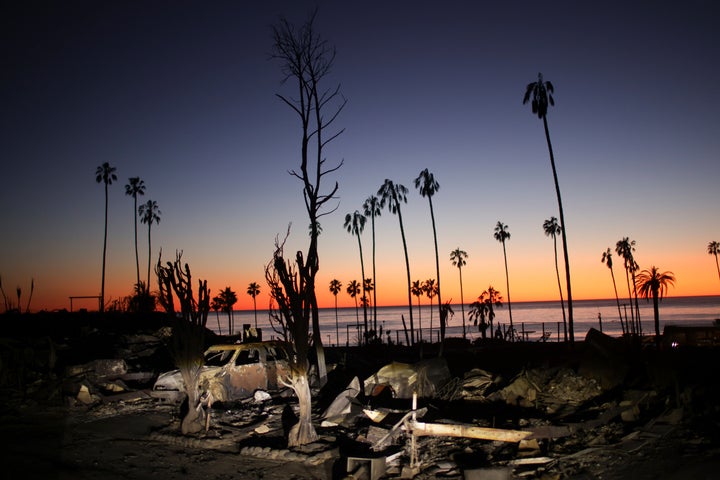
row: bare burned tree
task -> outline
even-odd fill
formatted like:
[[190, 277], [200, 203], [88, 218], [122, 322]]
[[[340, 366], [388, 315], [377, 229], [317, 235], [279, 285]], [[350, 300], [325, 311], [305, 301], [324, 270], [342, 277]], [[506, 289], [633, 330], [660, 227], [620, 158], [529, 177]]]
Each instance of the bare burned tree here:
[[[183, 434], [197, 433], [204, 427], [205, 423], [202, 417], [202, 409], [196, 408], [200, 401], [199, 382], [199, 375], [204, 362], [205, 338], [204, 334], [210, 307], [210, 296], [206, 281], [198, 279], [198, 293], [196, 301], [192, 288], [192, 276], [188, 263], [182, 264], [182, 252], [176, 252], [176, 260], [163, 266], [160, 255], [155, 270], [160, 288], [159, 299], [161, 304], [174, 320], [172, 335], [169, 347], [173, 359], [181, 374], [188, 399], [188, 411], [181, 424], [181, 430]], [[179, 319], [175, 312], [173, 296], [177, 297], [181, 310]]]
[[[331, 133], [327, 132], [347, 103], [338, 86], [324, 90], [325, 80], [334, 63], [335, 50], [314, 31], [315, 10], [301, 27], [297, 28], [282, 17], [273, 30], [273, 47], [271, 57], [282, 62], [283, 84], [288, 83], [296, 91], [292, 96], [276, 95], [300, 117], [301, 129], [300, 169], [288, 172], [303, 183], [303, 195], [310, 226], [310, 243], [306, 254], [297, 251], [294, 262], [285, 260], [283, 256], [282, 245], [278, 242], [269, 268], [274, 271], [284, 292], [280, 296], [277, 288], [272, 292], [285, 315], [292, 315], [292, 336], [298, 355], [298, 361], [288, 382], [298, 396], [300, 407], [299, 424], [290, 432], [289, 445], [301, 445], [313, 441], [316, 435], [311, 419], [311, 399], [307, 375], [308, 369], [307, 361], [301, 361], [301, 351], [309, 349], [307, 332], [311, 319], [313, 331], [312, 341], [317, 353], [318, 369], [321, 385], [326, 379], [325, 364], [319, 325], [318, 305], [315, 290], [315, 280], [319, 268], [318, 245], [320, 218], [334, 211], [338, 206], [328, 209], [326, 204], [334, 200], [338, 187], [338, 182], [324, 192], [321, 185], [326, 176], [342, 167], [342, 160], [333, 166], [325, 165], [324, 148], [342, 133], [342, 129]], [[279, 301], [283, 296], [287, 303], [283, 307]]]

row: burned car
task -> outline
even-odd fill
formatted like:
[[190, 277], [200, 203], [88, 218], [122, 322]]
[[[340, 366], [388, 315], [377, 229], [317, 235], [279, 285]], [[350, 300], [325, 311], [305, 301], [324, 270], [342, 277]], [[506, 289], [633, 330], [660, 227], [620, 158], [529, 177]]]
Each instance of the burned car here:
[[[288, 344], [277, 341], [214, 345], [205, 350], [205, 363], [199, 374], [199, 387], [202, 392], [209, 392], [215, 401], [232, 401], [239, 400], [252, 396], [256, 390], [276, 390], [282, 387], [278, 378], [286, 376], [289, 372], [288, 360], [292, 350]], [[160, 374], [150, 394], [155, 398], [172, 402], [180, 402], [185, 398], [184, 383], [179, 369]]]

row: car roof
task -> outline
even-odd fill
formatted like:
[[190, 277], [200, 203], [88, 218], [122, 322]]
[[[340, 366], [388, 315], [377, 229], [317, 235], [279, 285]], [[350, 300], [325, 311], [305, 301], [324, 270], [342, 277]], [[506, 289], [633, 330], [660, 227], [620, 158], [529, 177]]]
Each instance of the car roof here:
[[205, 352], [207, 353], [234, 350], [266, 349], [270, 347], [277, 347], [290, 350], [289, 344], [279, 341], [268, 341], [264, 342], [239, 343], [235, 344], [219, 344], [210, 346]]

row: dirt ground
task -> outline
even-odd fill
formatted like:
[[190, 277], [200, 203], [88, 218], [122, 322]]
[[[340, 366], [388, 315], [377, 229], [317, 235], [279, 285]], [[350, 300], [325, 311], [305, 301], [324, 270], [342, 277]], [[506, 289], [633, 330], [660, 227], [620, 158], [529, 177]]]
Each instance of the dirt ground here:
[[[409, 473], [409, 438], [402, 434], [391, 450], [379, 454], [394, 457], [384, 478], [449, 479], [484, 478], [492, 468], [497, 478], [605, 480], [636, 479], [720, 479], [720, 351], [714, 348], [662, 353], [648, 349], [629, 356], [600, 337], [592, 349], [589, 341], [570, 352], [556, 345], [449, 346], [445, 353], [456, 391], [443, 392], [449, 398], [422, 402], [427, 411], [427, 422], [470, 424], [485, 427], [549, 430], [526, 452], [516, 444], [453, 437], [417, 437], [420, 469]], [[370, 420], [362, 417], [345, 427], [318, 427], [319, 441], [302, 449], [288, 450], [284, 444], [284, 412], [295, 403], [291, 396], [276, 394], [262, 402], [246, 401], [212, 408], [209, 432], [193, 436], [179, 435], [179, 407], [161, 403], [145, 394], [147, 387], [131, 388], [116, 396], [97, 390], [98, 398], [88, 403], [78, 402], [77, 386], [93, 381], [63, 378], [67, 368], [99, 358], [124, 358], [135, 371], [167, 370], [167, 360], [147, 352], [147, 346], [158, 347], [152, 334], [137, 335], [138, 327], [121, 323], [132, 334], [84, 326], [73, 336], [64, 328], [49, 343], [45, 336], [13, 336], [0, 339], [0, 436], [0, 479], [271, 479], [345, 479], [347, 460], [371, 435]], [[332, 378], [336, 388], [314, 398], [317, 416], [354, 375], [361, 376], [392, 359], [405, 361], [435, 352], [403, 351], [395, 347], [329, 353], [330, 360], [342, 358]], [[58, 347], [58, 366], [50, 371], [46, 362], [53, 341]], [[407, 412], [408, 402], [390, 402], [390, 407]]]
[[[342, 478], [342, 472], [332, 459], [320, 465], [311, 465], [302, 461], [270, 460], [240, 453], [233, 440], [223, 443], [203, 441], [192, 442], [179, 436], [166, 433], [176, 420], [176, 408], [167, 406], [159, 406], [151, 400], [111, 409], [107, 415], [100, 411], [69, 413], [65, 407], [2, 417], [2, 429], [5, 445], [2, 449], [2, 468], [0, 478], [7, 479], [140, 479], [265, 479], [269, 480]], [[631, 450], [609, 445], [587, 446], [576, 453], [562, 456], [554, 466], [528, 478], [565, 479], [716, 479], [720, 473], [720, 445], [716, 445], [684, 426], [669, 430], [664, 436], [648, 438]], [[414, 477], [419, 479], [440, 478], [463, 478], [462, 474], [436, 473], [430, 468]], [[522, 470], [516, 469], [514, 478], [521, 478]]]

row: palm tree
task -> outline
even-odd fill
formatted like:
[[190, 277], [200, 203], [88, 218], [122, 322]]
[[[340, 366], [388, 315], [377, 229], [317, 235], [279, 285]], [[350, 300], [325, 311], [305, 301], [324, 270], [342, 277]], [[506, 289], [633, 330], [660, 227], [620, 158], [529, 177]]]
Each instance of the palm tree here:
[[412, 282], [411, 287], [411, 293], [417, 297], [418, 307], [418, 312], [419, 334], [419, 338], [421, 341], [423, 336], [422, 333], [422, 325], [421, 310], [420, 297], [425, 293], [422, 285], [420, 281], [421, 280], [417, 280]]
[[335, 305], [336, 329], [336, 345], [340, 347], [339, 338], [339, 332], [338, 315], [337, 296], [341, 289], [342, 285], [340, 281], [336, 279], [331, 279], [329, 286], [330, 292], [334, 295]]
[[236, 293], [232, 291], [230, 287], [226, 287], [225, 289], [220, 292], [218, 296], [220, 305], [222, 310], [228, 315], [229, 323], [229, 334], [232, 335], [234, 330], [234, 306], [238, 299]]
[[96, 183], [104, 182], [105, 204], [104, 239], [103, 248], [102, 278], [101, 285], [101, 292], [99, 306], [100, 312], [104, 312], [105, 296], [105, 281], [106, 259], [107, 241], [108, 219], [108, 186], [112, 184], [113, 181], [117, 180], [116, 172], [116, 168], [111, 166], [108, 162], [104, 162], [101, 166], [97, 167], [96, 174]]
[[675, 278], [673, 273], [669, 271], [660, 273], [656, 267], [652, 266], [650, 270], [644, 270], [638, 273], [635, 279], [635, 284], [639, 294], [641, 296], [648, 300], [651, 296], [653, 300], [654, 324], [655, 328], [656, 342], [659, 343], [660, 335], [659, 310], [659, 302], [664, 296], [669, 286], [674, 286]]
[[[626, 274], [626, 279], [630, 304], [631, 304], [631, 329], [633, 334], [642, 334], [641, 324], [637, 299], [637, 291], [635, 287], [635, 273], [640, 268], [634, 259], [633, 253], [635, 249], [636, 242], [624, 236], [620, 241], [616, 242], [616, 253], [624, 259], [624, 266]], [[633, 296], [635, 300], [635, 309], [632, 308]], [[632, 280], [633, 289], [631, 291], [631, 278]]]
[[141, 222], [148, 225], [148, 242], [149, 246], [148, 251], [147, 284], [148, 290], [150, 287], [150, 279], [151, 247], [151, 225], [154, 223], [159, 224], [161, 219], [160, 217], [161, 213], [159, 209], [156, 201], [148, 200], [147, 202], [139, 207], [138, 212], [141, 218]]
[[210, 308], [216, 312], [216, 318], [218, 326], [218, 331], [222, 336], [222, 331], [219, 319], [219, 311], [222, 307], [222, 301], [220, 297], [219, 296], [215, 296], [212, 300], [210, 306]]
[[[418, 176], [414, 181], [415, 186], [419, 191], [422, 197], [427, 197], [429, 202], [434, 242], [436, 266], [438, 304], [440, 316], [440, 334], [441, 342], [444, 342], [445, 334], [446, 320], [443, 315], [443, 306], [441, 294], [441, 289], [438, 246], [437, 235], [432, 198], [439, 189], [439, 184], [435, 179], [433, 174], [426, 168], [420, 172]], [[431, 342], [432, 340], [432, 328], [431, 330]]]
[[564, 330], [564, 336], [566, 343], [568, 340], [567, 322], [566, 318], [563, 295], [558, 265], [557, 244], [557, 235], [561, 233], [562, 227], [560, 226], [556, 217], [553, 216], [549, 219], [544, 221], [543, 228], [545, 235], [553, 238], [554, 255], [556, 274], [560, 297]]
[[505, 242], [510, 239], [510, 233], [508, 229], [509, 227], [500, 221], [498, 221], [495, 227], [494, 234], [494, 238], [502, 244], [503, 250], [506, 278], [507, 298], [508, 305], [510, 328], [514, 328], [512, 315], [510, 294], [509, 281], [508, 268]]
[[393, 214], [397, 214], [398, 216], [405, 258], [407, 277], [407, 293], [410, 324], [410, 334], [411, 344], [415, 344], [413, 312], [412, 302], [410, 266], [409, 261], [407, 246], [402, 219], [401, 204], [407, 202], [407, 197], [408, 189], [404, 186], [400, 184], [396, 184], [387, 178], [384, 183], [379, 189], [377, 194], [381, 199], [380, 207], [383, 208], [386, 204], [389, 211]]
[[[489, 326], [492, 336], [493, 328], [493, 321], [495, 317], [494, 307], [502, 308], [502, 295], [490, 285], [487, 290], [483, 291], [476, 301], [470, 304], [470, 317], [481, 332], [482, 338], [486, 338], [486, 331]], [[486, 317], [490, 321], [489, 325], [485, 321]]]
[[433, 299], [438, 293], [438, 287], [434, 279], [427, 279], [422, 285], [423, 290], [430, 301], [430, 343], [432, 343], [433, 327]]
[[466, 337], [466, 329], [465, 322], [464, 303], [463, 286], [462, 275], [462, 267], [466, 265], [466, 260], [468, 256], [467, 252], [463, 251], [458, 247], [450, 253], [450, 259], [453, 266], [457, 266], [459, 271], [460, 282], [461, 298], [461, 308], [463, 323], [463, 339], [467, 338]]
[[257, 315], [256, 298], [258, 294], [259, 296], [260, 290], [260, 286], [255, 282], [251, 282], [247, 288], [246, 293], [251, 296], [253, 300], [254, 312], [254, 317], [255, 329], [257, 330], [258, 327], [257, 322]]
[[[345, 219], [344, 226], [349, 233], [357, 237], [360, 256], [361, 271], [362, 277], [360, 278], [365, 279], [364, 262], [363, 258], [362, 243], [360, 237], [364, 229], [366, 221], [366, 217], [357, 210], [352, 214], [346, 214]], [[367, 307], [365, 303], [363, 306], [364, 316], [364, 336], [367, 341], [368, 335]], [[364, 298], [366, 294], [364, 288], [364, 280], [363, 283], [363, 290], [362, 297]]]
[[718, 262], [718, 253], [720, 253], [720, 243], [716, 241], [711, 241], [708, 245], [707, 250], [708, 254], [713, 255], [715, 258], [716, 266], [718, 273], [719, 279], [720, 277], [720, 265]]
[[136, 284], [140, 284], [139, 273], [139, 260], [138, 253], [137, 230], [137, 217], [134, 213], [138, 211], [137, 202], [137, 195], [144, 195], [145, 187], [143, 180], [138, 177], [130, 177], [128, 180], [129, 183], [125, 185], [125, 191], [126, 195], [132, 196], [134, 201], [133, 209], [134, 229], [134, 240], [136, 263]]
[[565, 222], [561, 196], [553, 152], [547, 121], [547, 112], [549, 106], [554, 106], [554, 100], [552, 95], [554, 92], [554, 88], [550, 81], [544, 82], [541, 72], [539, 73], [537, 82], [533, 82], [527, 85], [522, 104], [526, 104], [532, 96], [531, 106], [532, 112], [542, 119], [549, 153], [559, 210], [559, 217], [561, 228], [561, 235], [563, 246], [563, 251], [565, 264], [566, 282], [566, 286], [568, 302], [568, 332], [571, 345], [574, 345], [574, 327], [572, 297], [569, 258], [567, 242], [566, 222]]
[[[356, 324], [359, 324], [359, 313], [357, 296], [360, 294], [361, 288], [360, 284], [356, 280], [352, 280], [346, 287], [346, 292], [355, 300], [356, 314]], [[349, 342], [349, 338], [347, 341]]]
[[[376, 252], [375, 229], [375, 218], [381, 215], [381, 209], [380, 200], [374, 195], [369, 196], [363, 204], [363, 214], [371, 219], [372, 237], [372, 276], [373, 284], [376, 287]], [[377, 309], [376, 288], [373, 291], [373, 329], [377, 332]]]
[[606, 264], [609, 269], [611, 273], [618, 311], [621, 327], [624, 334], [628, 333], [624, 324], [616, 285], [613, 268], [612, 257], [611, 249], [608, 246], [607, 251], [603, 252], [601, 261]]

